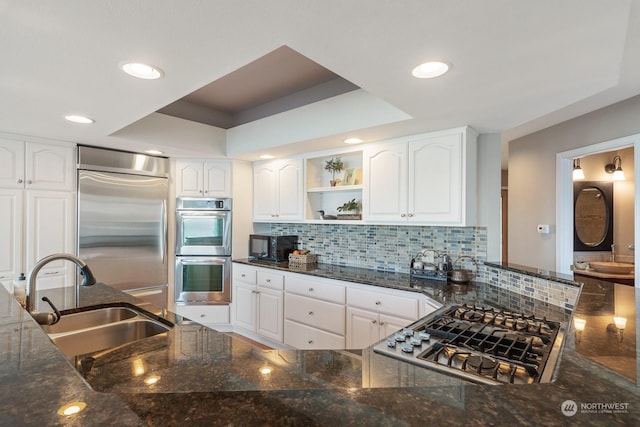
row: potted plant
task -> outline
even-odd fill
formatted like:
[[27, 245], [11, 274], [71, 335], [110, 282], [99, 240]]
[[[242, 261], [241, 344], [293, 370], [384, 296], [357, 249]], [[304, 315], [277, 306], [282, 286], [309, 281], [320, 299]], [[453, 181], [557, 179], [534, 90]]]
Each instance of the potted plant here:
[[359, 201], [358, 203], [355, 198], [343, 204], [343, 205], [337, 208], [337, 212], [347, 212], [344, 214], [337, 214], [338, 219], [362, 219], [359, 213], [360, 209]]
[[344, 165], [340, 157], [336, 157], [325, 161], [326, 163], [324, 169], [332, 173], [333, 178], [330, 182], [330, 186], [336, 186], [340, 180], [335, 178], [336, 174], [340, 172], [344, 169]]

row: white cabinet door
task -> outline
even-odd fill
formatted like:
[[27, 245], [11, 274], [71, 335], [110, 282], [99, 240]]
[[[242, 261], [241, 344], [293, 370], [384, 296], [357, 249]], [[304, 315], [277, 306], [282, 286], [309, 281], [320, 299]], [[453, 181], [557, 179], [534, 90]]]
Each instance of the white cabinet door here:
[[254, 166], [254, 197], [253, 212], [255, 220], [270, 220], [275, 219], [276, 211], [276, 201], [277, 193], [276, 189], [277, 181], [277, 175], [274, 163], [259, 163]]
[[26, 164], [25, 177], [26, 189], [72, 191], [75, 189], [75, 166], [74, 164], [75, 154], [73, 146], [58, 146], [39, 143], [27, 142], [25, 152]]
[[415, 222], [446, 223], [462, 223], [462, 199], [464, 195], [464, 190], [462, 184], [462, 135], [457, 133], [443, 136], [426, 138], [409, 142], [408, 215], [408, 221]]
[[258, 221], [271, 220], [303, 220], [303, 187], [302, 162], [299, 158], [266, 162], [261, 162], [254, 164], [254, 220]]
[[[46, 191], [28, 191], [26, 205], [26, 230], [25, 234], [26, 248], [26, 267], [29, 271], [37, 260], [55, 253], [74, 253], [75, 219], [75, 193]], [[38, 289], [44, 289], [53, 287], [70, 286], [75, 284], [75, 265], [63, 260], [49, 262], [40, 272], [38, 279]]]
[[379, 340], [389, 336], [407, 326], [415, 321], [417, 319], [409, 319], [381, 314], [380, 313], [379, 320], [380, 329]]
[[405, 143], [392, 143], [371, 147], [364, 150], [364, 171], [363, 206], [365, 219], [387, 221], [401, 221], [406, 218], [407, 210], [407, 200], [406, 195], [407, 179], [406, 168], [407, 148]]
[[299, 220], [303, 219], [303, 206], [302, 202], [303, 190], [303, 186], [302, 165], [300, 160], [286, 160], [281, 163], [277, 170], [278, 180], [277, 189], [277, 214], [279, 220]]
[[256, 331], [261, 335], [282, 343], [284, 336], [283, 327], [284, 308], [283, 305], [283, 293], [280, 291], [274, 291], [261, 288], [257, 294], [258, 307], [257, 314], [257, 324]]
[[229, 197], [231, 194], [231, 165], [229, 161], [223, 160], [213, 160], [207, 161], [182, 159], [176, 161], [176, 195], [186, 197], [198, 197], [202, 196], [211, 197]]
[[25, 162], [24, 152], [25, 142], [5, 139], [0, 139], [0, 188], [9, 188], [20, 189], [24, 188], [25, 168], [24, 170]]
[[256, 285], [248, 285], [241, 283], [234, 283], [233, 301], [234, 307], [234, 324], [249, 330], [255, 330], [256, 326]]
[[0, 281], [7, 282], [16, 279], [21, 272], [27, 274], [27, 271], [22, 271], [23, 267], [23, 220], [23, 198], [24, 192], [21, 190], [0, 190], [0, 237], [0, 275]]
[[365, 348], [379, 340], [380, 333], [380, 329], [378, 324], [379, 320], [379, 314], [350, 307], [347, 307], [346, 313], [347, 315], [347, 333], [346, 337], [347, 345], [347, 349], [360, 349]]
[[229, 161], [209, 161], [203, 163], [203, 185], [204, 195], [210, 197], [229, 197], [231, 194], [231, 167]]
[[201, 161], [194, 161], [176, 160], [176, 195], [179, 196], [195, 197], [203, 195], [202, 191], [203, 181], [203, 165]]

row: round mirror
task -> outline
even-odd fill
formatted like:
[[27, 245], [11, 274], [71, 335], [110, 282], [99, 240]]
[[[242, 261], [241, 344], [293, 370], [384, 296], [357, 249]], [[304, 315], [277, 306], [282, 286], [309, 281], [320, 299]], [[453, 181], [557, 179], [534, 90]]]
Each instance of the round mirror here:
[[585, 183], [576, 188], [574, 208], [575, 250], [606, 250], [610, 249], [612, 228], [612, 192], [607, 185], [593, 183]]

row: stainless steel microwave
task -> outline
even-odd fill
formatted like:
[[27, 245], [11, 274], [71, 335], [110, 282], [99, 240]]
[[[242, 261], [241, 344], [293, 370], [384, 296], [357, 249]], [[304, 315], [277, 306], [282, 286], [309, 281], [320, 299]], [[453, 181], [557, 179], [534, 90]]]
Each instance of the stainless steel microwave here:
[[297, 247], [298, 241], [298, 236], [290, 235], [260, 235], [252, 234], [250, 235], [249, 248], [249, 256], [256, 259], [261, 260], [276, 262], [284, 261], [288, 260], [288, 255], [294, 251]]

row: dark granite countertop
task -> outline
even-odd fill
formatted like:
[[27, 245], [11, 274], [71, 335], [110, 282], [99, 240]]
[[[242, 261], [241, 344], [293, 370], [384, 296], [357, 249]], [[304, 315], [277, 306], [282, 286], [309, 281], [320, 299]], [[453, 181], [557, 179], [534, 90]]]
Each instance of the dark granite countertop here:
[[[373, 353], [370, 349], [359, 351], [264, 350], [234, 336], [212, 330], [174, 314], [141, 305], [176, 324], [170, 332], [145, 339], [112, 351], [92, 355], [82, 377], [48, 339], [42, 330], [4, 290], [0, 288], [0, 304], [4, 308], [0, 323], [0, 331], [5, 338], [0, 365], [2, 371], [0, 425], [203, 425], [425, 425], [638, 425], [640, 421], [640, 400], [634, 363], [624, 364], [616, 370], [607, 366], [618, 366], [617, 361], [635, 358], [635, 321], [629, 322], [622, 341], [617, 334], [607, 333], [599, 323], [599, 316], [608, 316], [619, 291], [613, 284], [595, 282], [586, 283], [575, 315], [587, 318], [587, 326], [579, 337], [569, 327], [555, 382], [547, 384], [490, 386], [473, 384]], [[425, 293], [443, 303], [473, 302], [545, 314], [553, 319], [569, 322], [571, 312], [482, 283], [454, 287], [438, 281], [421, 281], [419, 286], [406, 284], [407, 275], [388, 274], [386, 284], [404, 280], [406, 288]], [[122, 301], [139, 304], [139, 300], [102, 285], [82, 289], [80, 306]], [[84, 400], [88, 408], [74, 417], [56, 416], [57, 407], [70, 400]], [[576, 401], [577, 413], [569, 418], [561, 410], [564, 401]], [[46, 292], [55, 302], [66, 297], [60, 296], [69, 290], [52, 290]], [[374, 279], [384, 281], [385, 273], [371, 273]], [[265, 366], [272, 370], [268, 375], [260, 373]], [[148, 385], [145, 380], [153, 377], [158, 381]], [[624, 299], [632, 288], [625, 286]]]

